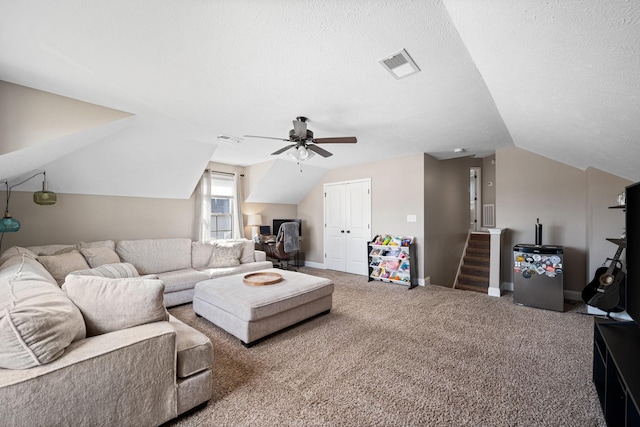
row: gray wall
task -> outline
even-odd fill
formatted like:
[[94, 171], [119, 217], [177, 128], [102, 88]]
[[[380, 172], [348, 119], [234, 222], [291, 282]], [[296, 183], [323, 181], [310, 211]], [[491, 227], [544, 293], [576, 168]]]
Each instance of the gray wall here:
[[503, 240], [502, 267], [502, 281], [513, 283], [512, 262], [512, 247], [518, 243], [535, 243], [534, 223], [538, 217], [543, 225], [543, 244], [564, 245], [564, 261], [565, 267], [564, 290], [580, 292], [591, 279], [590, 275], [595, 271], [592, 261], [588, 261], [592, 252], [595, 259], [600, 259], [603, 253], [612, 257], [615, 247], [601, 238], [605, 235], [613, 232], [617, 238], [624, 223], [623, 215], [607, 212], [607, 207], [615, 203], [617, 194], [623, 190], [625, 181], [597, 170], [584, 171], [518, 148], [507, 148], [496, 151], [496, 215], [497, 227], [506, 229]]

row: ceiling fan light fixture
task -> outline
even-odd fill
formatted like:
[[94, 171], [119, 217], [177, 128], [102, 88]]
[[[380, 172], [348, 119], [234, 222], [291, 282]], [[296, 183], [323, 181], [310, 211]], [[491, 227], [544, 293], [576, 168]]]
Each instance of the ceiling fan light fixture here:
[[309, 157], [309, 151], [303, 146], [302, 146], [298, 148], [298, 158], [301, 160], [307, 160]]
[[400, 50], [400, 51], [378, 61], [385, 69], [397, 79], [401, 79], [408, 76], [416, 73], [420, 71], [420, 69], [405, 49]]
[[308, 160], [312, 158], [316, 154], [312, 151], [303, 146], [297, 148], [293, 147], [287, 151], [287, 155], [295, 161], [300, 162]]

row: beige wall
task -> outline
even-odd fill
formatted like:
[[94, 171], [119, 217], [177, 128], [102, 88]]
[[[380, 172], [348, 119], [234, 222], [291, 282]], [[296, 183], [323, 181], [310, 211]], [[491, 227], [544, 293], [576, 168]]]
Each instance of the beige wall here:
[[[272, 225], [272, 220], [279, 218], [297, 218], [297, 206], [289, 204], [250, 203], [243, 201], [242, 206], [244, 229], [244, 234], [246, 238], [251, 238], [252, 227], [246, 225], [248, 221], [248, 215], [258, 214], [262, 215], [263, 225]], [[243, 199], [247, 197], [251, 192], [251, 186], [258, 184], [252, 181], [252, 169], [255, 167], [262, 167], [261, 165], [247, 168], [239, 166], [230, 165], [214, 162], [210, 162], [208, 168], [213, 171], [245, 174], [242, 179], [243, 187]], [[303, 236], [305, 233], [305, 225], [303, 222]]]
[[[331, 170], [298, 206], [298, 217], [302, 218], [309, 230], [303, 244], [307, 261], [324, 264], [323, 225], [323, 185], [327, 183], [351, 181], [366, 178], [371, 178], [372, 202], [372, 237], [379, 233], [415, 236], [418, 261], [418, 277], [429, 279], [430, 283], [452, 287], [469, 228], [469, 168], [477, 159], [464, 158], [440, 161], [425, 154], [417, 154], [353, 167]], [[407, 222], [407, 215], [416, 215], [418, 222]], [[397, 176], [394, 171], [403, 171]]]
[[[115, 240], [172, 237], [194, 238], [195, 198], [192, 194], [190, 199], [168, 199], [58, 194], [58, 202], [51, 206], [40, 206], [33, 203], [32, 193], [13, 190], [11, 194], [10, 213], [21, 222], [21, 230], [15, 233], [6, 233], [2, 245], [2, 251], [14, 245], [27, 246], [59, 243], [64, 244], [107, 239]], [[295, 218], [297, 209], [295, 205], [262, 204], [243, 204], [244, 220], [246, 224], [248, 214], [262, 213], [265, 225], [270, 224], [273, 218]], [[245, 168], [211, 162], [208, 167], [213, 170], [223, 172], [243, 172]], [[0, 200], [6, 200], [6, 193], [0, 190]], [[250, 227], [245, 227], [246, 236], [250, 236]]]
[[[79, 195], [69, 194], [58, 194], [57, 204], [49, 206], [41, 206], [33, 203], [31, 192], [11, 191], [10, 212], [14, 218], [20, 221], [22, 226], [18, 232], [5, 234], [2, 249], [4, 250], [14, 245], [25, 246], [59, 243], [64, 244], [108, 239], [115, 240], [172, 237], [192, 238], [195, 201], [193, 197], [188, 200]], [[0, 192], [3, 201], [6, 196], [4, 192]]]
[[[371, 178], [372, 204], [372, 237], [379, 233], [412, 236], [417, 238], [418, 276], [423, 278], [424, 268], [423, 257], [424, 213], [423, 170], [424, 157], [421, 153], [357, 166], [330, 170], [298, 206], [298, 217], [302, 219], [308, 231], [303, 241], [303, 247], [306, 261], [324, 264], [323, 207], [323, 184], [342, 182]], [[407, 215], [417, 215], [417, 222], [407, 222]]]
[[543, 225], [543, 244], [563, 245], [565, 263], [564, 287], [566, 291], [580, 292], [591, 279], [592, 274], [606, 256], [612, 256], [616, 249], [614, 245], [605, 241], [604, 237], [619, 237], [624, 221], [623, 214], [610, 211], [607, 207], [615, 204], [617, 194], [623, 190], [627, 181], [595, 169], [581, 170], [518, 148], [507, 148], [496, 151], [496, 181], [497, 227], [509, 229], [504, 233], [502, 263], [502, 281], [513, 283], [512, 262], [512, 247], [518, 243], [534, 243], [536, 217]]

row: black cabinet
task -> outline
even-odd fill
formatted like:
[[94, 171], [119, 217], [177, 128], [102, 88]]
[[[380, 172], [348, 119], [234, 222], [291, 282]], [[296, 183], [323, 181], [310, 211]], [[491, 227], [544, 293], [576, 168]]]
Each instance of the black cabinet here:
[[640, 414], [638, 402], [640, 395], [640, 328], [633, 322], [622, 322], [596, 318], [594, 328], [593, 373], [593, 379], [603, 411], [608, 426], [640, 426]]

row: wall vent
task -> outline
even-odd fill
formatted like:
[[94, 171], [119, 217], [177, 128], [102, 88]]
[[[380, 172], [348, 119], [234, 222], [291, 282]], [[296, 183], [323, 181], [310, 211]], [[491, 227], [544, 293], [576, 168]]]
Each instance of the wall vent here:
[[400, 79], [416, 73], [420, 71], [419, 67], [416, 64], [405, 49], [402, 50], [378, 61], [379, 63], [397, 79]]
[[495, 205], [493, 204], [484, 204], [483, 207], [483, 212], [482, 221], [483, 227], [495, 227]]

